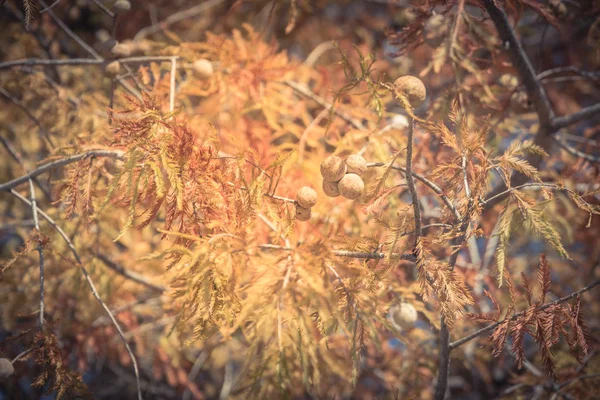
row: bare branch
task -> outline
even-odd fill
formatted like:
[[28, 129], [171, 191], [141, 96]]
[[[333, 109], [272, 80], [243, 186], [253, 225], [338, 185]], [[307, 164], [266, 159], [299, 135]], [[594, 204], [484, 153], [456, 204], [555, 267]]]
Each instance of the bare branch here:
[[[100, 59], [72, 58], [70, 59], [52, 59], [30, 58], [28, 59], [23, 59], [8, 61], [0, 63], [0, 69], [5, 69], [22, 66], [62, 66], [85, 65], [102, 65], [107, 61]], [[170, 61], [173, 59], [180, 59], [176, 56], [139, 56], [137, 57], [131, 57], [119, 58], [118, 62], [125, 63], [139, 63], [165, 61]]]
[[40, 9], [40, 14], [42, 14], [46, 12], [50, 9], [54, 8], [61, 0], [55, 0], [52, 4], [45, 8], [41, 10]]
[[413, 178], [412, 171], [413, 138], [415, 126], [415, 122], [413, 118], [409, 116], [408, 139], [406, 161], [406, 172], [405, 174], [408, 187], [411, 197], [413, 205], [415, 225], [415, 243], [417, 243], [422, 233], [422, 226], [420, 204], [417, 193]]
[[43, 138], [46, 139], [49, 144], [52, 145], [52, 142], [47, 130], [43, 126], [37, 117], [31, 113], [27, 107], [18, 99], [11, 95], [8, 91], [1, 87], [0, 88], [0, 94], [1, 94], [13, 103], [26, 114], [29, 119], [34, 122], [37, 127], [38, 127]]
[[40, 232], [38, 214], [38, 210], [35, 197], [35, 191], [32, 179], [29, 179], [30, 199], [35, 229], [38, 234], [37, 245], [37, 249], [39, 256], [39, 283], [40, 289], [39, 302], [40, 306], [39, 313], [39, 320], [40, 330], [43, 330], [44, 320], [44, 312], [45, 308], [44, 297], [44, 280], [45, 276], [44, 269], [44, 255], [41, 240], [39, 236]]
[[[533, 102], [540, 121], [540, 130], [537, 135], [548, 135], [547, 129], [550, 127], [554, 114], [545, 90], [538, 80], [534, 69], [525, 51], [516, 37], [515, 31], [511, 26], [505, 13], [495, 0], [483, 0], [484, 5], [493, 22], [514, 67], [516, 68], [530, 98]], [[537, 138], [536, 143], [540, 144]]]
[[600, 73], [582, 70], [574, 66], [569, 66], [565, 67], [559, 67], [546, 70], [538, 74], [537, 77], [538, 80], [546, 80], [549, 76], [570, 72], [574, 73], [583, 78], [591, 80], [596, 80], [600, 79]]
[[541, 188], [556, 189], [557, 185], [549, 183], [526, 183], [521, 185], [507, 189], [504, 191], [497, 194], [493, 195], [487, 199], [480, 201], [484, 204], [487, 204], [493, 202], [502, 197], [514, 191], [526, 188], [530, 188], [539, 189]]
[[68, 27], [54, 12], [51, 8], [49, 8], [45, 1], [41, 0], [37, 1], [45, 8], [47, 12], [57, 25], [70, 37], [76, 42], [84, 49], [93, 57], [98, 60], [102, 60], [102, 57], [92, 48]]
[[[376, 252], [363, 252], [340, 250], [333, 250], [331, 254], [342, 257], [358, 258], [365, 259], [384, 259], [388, 253]], [[416, 260], [413, 254], [408, 254], [392, 253], [392, 258], [398, 258], [402, 260], [412, 261]]]
[[[283, 83], [290, 87], [300, 94], [314, 101], [326, 109], [330, 111], [333, 105], [323, 98], [314, 93], [308, 88], [295, 82], [287, 80]], [[360, 130], [368, 130], [360, 121], [341, 110], [334, 108], [333, 113], [351, 124], [356, 128]]]
[[111, 18], [114, 18], [115, 16], [116, 15], [103, 4], [98, 0], [90, 0], [95, 4], [104, 12]]
[[[134, 369], [137, 387], [138, 400], [142, 400], [139, 372], [137, 360], [129, 344], [121, 327], [109, 308], [99, 295], [93, 282], [87, 270], [83, 264], [80, 257], [71, 241], [64, 231], [57, 225], [55, 221], [44, 212], [38, 209], [39, 214], [56, 230], [66, 243], [76, 260], [83, 274], [94, 297], [107, 314], [122, 340], [131, 359]], [[13, 189], [11, 189], [11, 193], [20, 200], [31, 207], [33, 204], [28, 200]]]
[[96, 150], [92, 150], [47, 163], [25, 175], [2, 184], [0, 184], [0, 191], [8, 191], [21, 184], [39, 175], [51, 170], [92, 157], [109, 157], [119, 159], [123, 158], [124, 152], [120, 150], [107, 150], [100, 149]]
[[[18, 162], [23, 167], [26, 173], [25, 165], [22, 158], [9, 140], [5, 138], [0, 136], [0, 142], [5, 148], [14, 160]], [[46, 197], [51, 200], [51, 195], [49, 191], [45, 186], [41, 184], [37, 178], [32, 178], [34, 182], [43, 192]]]
[[126, 278], [130, 280], [140, 284], [146, 287], [159, 292], [164, 292], [168, 289], [164, 286], [155, 284], [150, 281], [144, 276], [135, 272], [127, 270], [127, 269], [111, 260], [109, 257], [103, 254], [96, 254], [96, 256], [104, 265]]
[[563, 149], [573, 156], [579, 158], [595, 163], [600, 163], [600, 158], [586, 153], [579, 150], [568, 144], [566, 140], [556, 135], [551, 136], [559, 145]]
[[11, 363], [13, 364], [34, 350], [34, 348], [30, 348], [26, 350], [25, 350], [19, 354], [13, 359], [12, 359]]
[[554, 130], [558, 130], [574, 124], [583, 120], [589, 118], [600, 115], [600, 102], [592, 106], [586, 107], [572, 114], [565, 116], [557, 117], [552, 120], [552, 126]]
[[447, 325], [445, 322], [444, 317], [442, 317], [439, 335], [439, 344], [438, 379], [436, 387], [435, 398], [437, 400], [443, 400], [445, 396], [448, 387], [448, 383], [450, 364], [450, 356], [451, 348], [449, 342], [449, 330]]
[[140, 40], [154, 33], [161, 31], [182, 20], [193, 17], [218, 5], [224, 2], [224, 0], [208, 0], [201, 3], [188, 9], [174, 13], [159, 23], [139, 30], [134, 39], [136, 40]]
[[[433, 182], [421, 175], [413, 171], [411, 174], [412, 176], [423, 183], [436, 193], [440, 198], [452, 212], [454, 216], [457, 221], [462, 218], [459, 212], [449, 199], [437, 185]], [[381, 167], [385, 166], [385, 163], [379, 162], [369, 163], [368, 162], [367, 167]], [[403, 167], [393, 165], [391, 168], [402, 172], [406, 175], [406, 169]]]
[[171, 61], [170, 81], [169, 102], [169, 111], [172, 112], [174, 111], [175, 103], [176, 78], [177, 66], [177, 57], [172, 57], [170, 61]]
[[[544, 88], [541, 84], [536, 75], [531, 62], [517, 38], [514, 30], [510, 24], [504, 11], [496, 0], [483, 0], [483, 4], [494, 24], [505, 49], [512, 63], [519, 75], [521, 82], [524, 86], [529, 99], [533, 102], [539, 121], [539, 127], [535, 137], [535, 143], [548, 152], [552, 143], [550, 137], [555, 131], [552, 126], [552, 121], [554, 117], [554, 113]], [[533, 166], [537, 168], [542, 160], [542, 156], [538, 154], [530, 154], [526, 160]], [[521, 174], [516, 174], [513, 178], [512, 186], [516, 186], [526, 182], [527, 178]], [[506, 189], [506, 185], [502, 185], [494, 190], [494, 195]], [[492, 208], [498, 201], [488, 203], [488, 208]]]

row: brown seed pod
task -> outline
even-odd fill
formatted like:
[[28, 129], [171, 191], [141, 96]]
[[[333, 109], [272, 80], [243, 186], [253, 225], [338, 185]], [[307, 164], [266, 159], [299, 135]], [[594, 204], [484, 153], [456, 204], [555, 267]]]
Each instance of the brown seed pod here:
[[118, 13], [122, 13], [130, 10], [131, 9], [131, 5], [130, 1], [126, 0], [117, 0], [113, 5], [113, 9]]
[[117, 43], [112, 47], [111, 52], [115, 57], [129, 57], [131, 54], [133, 49], [130, 43]]
[[313, 207], [316, 203], [317, 199], [317, 194], [315, 190], [308, 186], [304, 186], [299, 189], [296, 195], [296, 200], [299, 205], [304, 208], [309, 208]]
[[415, 9], [411, 7], [407, 7], [403, 8], [399, 8], [397, 12], [394, 13], [393, 20], [395, 24], [401, 27], [404, 27], [414, 22], [418, 15]]
[[356, 174], [351, 173], [345, 175], [338, 184], [338, 189], [341, 195], [347, 199], [354, 200], [358, 198], [362, 195], [364, 188], [364, 183], [361, 177]]
[[426, 89], [422, 81], [416, 77], [407, 75], [399, 78], [394, 82], [394, 86], [397, 91], [401, 94], [405, 96], [412, 107], [415, 108], [421, 105], [425, 101], [426, 95]]
[[510, 101], [510, 107], [512, 111], [516, 114], [522, 114], [527, 112], [532, 109], [532, 104], [528, 97], [527, 93], [524, 91], [517, 91], [511, 96]]
[[414, 327], [414, 325], [417, 320], [418, 316], [417, 312], [415, 308], [412, 304], [406, 302], [402, 302], [391, 307], [388, 312], [388, 319], [394, 328], [400, 331], [404, 331], [409, 330]]
[[306, 208], [302, 207], [297, 204], [296, 205], [296, 209], [295, 218], [300, 221], [308, 221], [311, 217], [311, 208]]
[[568, 15], [569, 11], [565, 2], [566, 1], [560, 0], [549, 0], [548, 4], [552, 12], [557, 18], [562, 19], [566, 18]]
[[114, 78], [115, 77], [119, 74], [121, 65], [119, 61], [113, 61], [106, 65], [105, 70], [106, 75], [107, 75]]
[[507, 74], [502, 74], [498, 79], [498, 83], [499, 85], [509, 89], [514, 89], [519, 85], [519, 81], [517, 77], [514, 75], [506, 73]]
[[422, 33], [424, 41], [431, 47], [436, 48], [441, 45], [445, 38], [448, 32], [449, 25], [445, 17], [441, 14], [437, 14], [430, 17], [424, 24]]
[[0, 379], [6, 378], [10, 376], [14, 373], [14, 367], [12, 363], [9, 359], [5, 358], [0, 358]]
[[331, 182], [335, 182], [340, 180], [346, 173], [347, 168], [345, 163], [340, 157], [334, 156], [328, 156], [321, 164], [320, 169], [322, 177], [326, 180]]
[[201, 79], [208, 79], [213, 75], [214, 71], [213, 64], [209, 60], [205, 59], [199, 59], [193, 62], [193, 69], [196, 76]]
[[329, 197], [338, 197], [340, 194], [338, 187], [338, 182], [331, 182], [323, 179], [323, 183], [322, 187], [325, 194]]
[[353, 173], [362, 176], [367, 169], [366, 161], [361, 155], [354, 154], [347, 157], [345, 161], [347, 168], [347, 173]]

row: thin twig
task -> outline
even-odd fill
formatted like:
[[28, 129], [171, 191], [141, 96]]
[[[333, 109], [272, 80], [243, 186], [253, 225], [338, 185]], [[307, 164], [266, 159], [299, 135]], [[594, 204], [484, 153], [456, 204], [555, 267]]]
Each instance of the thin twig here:
[[[125, 337], [124, 332], [107, 305], [100, 297], [92, 280], [73, 244], [64, 231], [57, 225], [55, 221], [44, 212], [38, 208], [38, 213], [56, 230], [66, 243], [76, 260], [84, 276], [93, 295], [98, 302], [110, 318], [113, 325], [117, 329], [118, 333], [122, 340], [131, 359], [133, 364], [137, 387], [138, 400], [142, 400], [139, 371], [136, 357], [135, 356]], [[13, 189], [11, 189], [11, 193], [20, 200], [31, 207], [32, 203]]]
[[568, 144], [565, 139], [555, 135], [551, 137], [556, 141], [558, 145], [574, 157], [579, 158], [595, 163], [600, 163], [600, 157], [594, 156], [581, 151]]
[[[5, 69], [14, 67], [25, 66], [33, 67], [34, 66], [63, 66], [86, 65], [102, 65], [107, 61], [100, 59], [73, 58], [69, 59], [52, 59], [31, 58], [27, 59], [21, 59], [8, 61], [0, 63], [0, 69]], [[120, 63], [139, 63], [165, 61], [165, 62], [180, 58], [176, 56], [137, 56], [135, 57], [118, 58]]]
[[562, 138], [563, 137], [567, 140], [587, 145], [596, 147], [600, 147], [600, 143], [598, 140], [590, 139], [586, 137], [570, 134], [567, 132], [563, 131], [557, 132], [556, 135], [557, 136]]
[[39, 256], [39, 282], [40, 290], [39, 301], [40, 305], [39, 314], [39, 320], [40, 330], [43, 330], [44, 320], [44, 312], [45, 308], [44, 297], [44, 281], [45, 275], [44, 271], [45, 267], [44, 260], [44, 255], [41, 241], [38, 214], [38, 210], [35, 195], [35, 191], [32, 179], [29, 179], [30, 198], [33, 217], [35, 229], [38, 235], [37, 242], [37, 249]]
[[[436, 193], [440, 198], [446, 205], [453, 214], [454, 218], [458, 221], [462, 218], [459, 212], [449, 199], [439, 187], [433, 182], [421, 175], [413, 171], [412, 172], [412, 176], [423, 183]], [[375, 162], [373, 163], [367, 163], [367, 167], [382, 167], [387, 164], [380, 162]], [[406, 174], [406, 168], [394, 165], [389, 168], [400, 171]]]
[[600, 115], [600, 102], [592, 106], [586, 107], [572, 114], [565, 116], [557, 117], [552, 120], [552, 125], [554, 130], [558, 130], [581, 121], [587, 119], [591, 117]]
[[257, 246], [257, 247], [261, 249], [272, 250], [292, 251], [294, 251], [294, 249], [290, 247], [281, 246], [272, 244], [261, 244]]
[[124, 334], [124, 339], [128, 340], [139, 334], [150, 331], [156, 328], [161, 328], [166, 326], [170, 324], [175, 321], [176, 316], [166, 316], [157, 320], [148, 322], [140, 325], [130, 330]]
[[66, 157], [62, 159], [56, 160], [43, 165], [25, 175], [2, 184], [0, 184], [0, 191], [8, 191], [19, 185], [24, 183], [31, 179], [51, 170], [92, 157], [107, 157], [119, 159], [123, 158], [124, 152], [120, 150], [107, 150], [99, 149], [97, 150], [92, 150], [82, 153]]
[[[155, 302], [161, 302], [161, 295], [156, 296], [154, 294], [139, 298], [136, 300], [115, 308], [110, 311], [115, 315], [117, 315], [123, 312], [134, 308], [140, 305], [144, 305], [148, 306]], [[109, 318], [104, 315], [102, 315], [92, 322], [91, 326], [96, 327], [104, 325], [111, 323]]]
[[135, 272], [127, 270], [127, 269], [111, 260], [108, 256], [99, 253], [95, 255], [104, 265], [116, 272], [122, 276], [130, 280], [140, 284], [146, 287], [155, 291], [164, 292], [168, 289], [164, 286], [155, 284], [150, 281], [144, 276]]
[[[438, 377], [435, 395], [435, 400], [443, 400], [445, 396], [448, 386], [450, 367], [450, 356], [451, 350], [450, 345], [450, 334], [448, 326], [443, 315], [440, 321], [439, 344]], [[468, 200], [467, 209], [462, 219], [459, 230], [460, 234], [451, 241], [451, 246], [452, 252], [449, 259], [448, 270], [453, 271], [459, 256], [459, 249], [455, 249], [456, 246], [461, 246], [465, 241], [467, 236], [467, 232], [470, 225], [470, 216], [473, 209], [474, 203], [468, 183], [467, 166], [467, 159], [463, 155], [461, 165], [464, 177], [465, 194]]]
[[443, 316], [442, 315], [441, 320], [439, 336], [439, 346], [438, 367], [438, 376], [435, 394], [435, 400], [443, 400], [447, 391], [450, 366], [450, 355], [451, 349], [449, 341], [450, 333], [447, 325]]
[[55, 0], [52, 4], [45, 8], [39, 11], [41, 12], [38, 13], [42, 14], [55, 7], [61, 0]]
[[481, 200], [482, 204], [486, 205], [491, 202], [493, 202], [502, 197], [514, 191], [527, 188], [538, 189], [549, 189], [561, 191], [567, 191], [575, 195], [579, 195], [577, 193], [565, 187], [562, 187], [555, 184], [549, 183], [541, 183], [537, 182], [535, 183], [527, 183], [514, 187], [508, 189], [502, 192], [492, 196], [485, 200]]
[[[492, 324], [480, 329], [465, 337], [456, 341], [452, 342], [449, 346], [451, 350], [456, 348], [487, 332], [491, 331], [508, 320], [514, 320], [525, 314], [526, 310], [513, 315], [512, 317], [503, 319], [503, 320]], [[600, 280], [597, 280], [592, 283], [579, 290], [552, 302], [539, 307], [537, 311], [542, 311], [548, 308], [562, 303], [572, 299], [583, 293], [587, 292], [600, 284]]]
[[[48, 13], [58, 26], [70, 37], [76, 42], [84, 49], [93, 57], [97, 60], [104, 62], [103, 58], [80, 37], [74, 32], [55, 14], [53, 10], [48, 9]], [[116, 78], [117, 80], [122, 86], [136, 97], [136, 98], [141, 99], [142, 96], [140, 92], [132, 87], [123, 79]], [[37, 0], [42, 6], [47, 7], [47, 4], [42, 0]]]
[[225, 400], [229, 398], [230, 393], [233, 386], [233, 363], [231, 357], [231, 350], [229, 350], [229, 355], [227, 363], [226, 361], [222, 387], [219, 396], [219, 400]]
[[91, 55], [98, 60], [102, 60], [102, 57], [92, 48], [68, 27], [54, 12], [51, 8], [49, 8], [45, 1], [41, 0], [37, 0], [41, 5], [47, 9], [47, 12], [57, 25], [70, 37], [76, 42]]
[[312, 67], [319, 57], [327, 51], [335, 48], [331, 40], [323, 42], [316, 46], [309, 54], [305, 60], [304, 64]]
[[461, 166], [463, 173], [463, 177], [465, 193], [466, 197], [470, 200], [471, 200], [471, 192], [468, 181], [467, 165], [467, 160], [465, 156], [462, 156], [462, 161]]
[[169, 101], [169, 108], [170, 112], [174, 111], [175, 104], [175, 100], [176, 80], [175, 80], [177, 68], [177, 57], [172, 57], [171, 60], [170, 84]]
[[[337, 250], [333, 250], [332, 254], [340, 257], [344, 257], [364, 259], [383, 259], [387, 257], [390, 253], [374, 252], [361, 252], [355, 251]], [[402, 260], [412, 261], [416, 260], [413, 254], [408, 254], [392, 253], [390, 258], [398, 258]]]
[[143, 39], [147, 36], [165, 29], [171, 25], [184, 19], [191, 18], [224, 2], [224, 0], [208, 0], [201, 3], [188, 9], [177, 12], [172, 14], [163, 21], [148, 27], [140, 29], [133, 40], [139, 40]]
[[408, 187], [411, 197], [413, 205], [415, 225], [415, 246], [422, 235], [422, 225], [420, 204], [413, 178], [412, 169], [413, 142], [413, 138], [415, 127], [415, 122], [413, 118], [409, 116], [408, 119], [409, 121], [407, 145], [406, 166], [406, 171], [405, 175]]
[[[282, 82], [286, 85], [293, 89], [300, 94], [314, 101], [321, 106], [329, 111], [334, 106], [326, 100], [320, 96], [314, 93], [308, 88], [305, 86], [289, 80]], [[368, 130], [360, 121], [341, 110], [334, 108], [333, 113], [348, 122], [356, 128], [360, 130]]]
[[11, 363], [13, 364], [34, 350], [33, 348], [28, 348], [30, 349], [25, 350], [19, 354], [13, 359], [12, 359]]
[[297, 203], [296, 200], [280, 196], [276, 195], [268, 194], [269, 193], [264, 193], [264, 196], [272, 198], [276, 200], [277, 200], [289, 203], [295, 204]]
[[579, 376], [571, 379], [565, 382], [560, 384], [557, 389], [560, 389], [578, 381], [590, 379], [595, 379], [600, 378], [600, 373], [593, 373], [595, 374], [591, 374]]
[[[278, 345], [280, 353], [283, 353], [283, 347], [282, 326], [283, 322], [281, 314], [283, 308], [283, 304], [285, 292], [290, 281], [291, 275], [294, 265], [294, 261], [292, 253], [291, 251], [286, 258], [288, 263], [277, 303], [277, 329]], [[277, 233], [277, 229], [276, 225], [261, 213], [257, 213], [258, 217], [273, 231]], [[285, 243], [285, 248], [292, 248], [290, 240], [282, 235], [279, 236]]]
[[0, 94], [1, 94], [13, 103], [26, 114], [29, 119], [34, 122], [37, 127], [38, 127], [43, 138], [46, 139], [48, 144], [53, 145], [52, 141], [48, 132], [43, 126], [37, 117], [33, 115], [25, 105], [18, 99], [12, 95], [6, 90], [0, 86]]
[[[21, 156], [19, 154], [12, 144], [7, 138], [0, 136], [0, 142], [5, 148], [13, 158], [16, 161], [24, 168], [25, 172], [27, 172], [27, 170]], [[47, 199], [51, 200], [52, 198], [51, 194], [47, 188], [39, 182], [38, 178], [32, 178], [34, 182], [43, 192]]]
[[196, 359], [193, 366], [190, 371], [187, 378], [188, 383], [184, 392], [182, 396], [182, 400], [190, 400], [192, 393], [189, 386], [196, 378], [209, 356], [209, 351], [203, 350]]
[[323, 109], [309, 124], [303, 132], [300, 137], [298, 148], [299, 148], [298, 153], [298, 159], [297, 163], [302, 166], [304, 159], [305, 145], [309, 132], [322, 121], [322, 120], [328, 113], [328, 109]]
[[537, 75], [537, 79], [544, 80], [549, 77], [553, 75], [569, 72], [575, 73], [576, 74], [587, 79], [594, 80], [600, 79], [600, 73], [582, 70], [574, 66], [569, 66], [565, 67], [559, 67], [546, 70], [542, 72]]
[[106, 13], [109, 17], [114, 19], [115, 15], [115, 13], [114, 13], [110, 10], [103, 4], [98, 0], [92, 0], [92, 2], [98, 6], [102, 11]]

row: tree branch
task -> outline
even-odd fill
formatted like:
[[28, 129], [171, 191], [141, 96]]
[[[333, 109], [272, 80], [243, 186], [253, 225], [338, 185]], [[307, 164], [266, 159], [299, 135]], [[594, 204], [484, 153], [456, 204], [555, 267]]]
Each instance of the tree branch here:
[[483, 4], [491, 18], [501, 39], [511, 61], [518, 73], [530, 99], [533, 101], [535, 108], [540, 120], [540, 129], [536, 138], [536, 143], [542, 145], [540, 142], [546, 139], [549, 133], [548, 129], [554, 116], [551, 104], [543, 87], [538, 80], [534, 69], [525, 51], [516, 37], [515, 31], [510, 24], [504, 11], [498, 6], [496, 1], [492, 0], [483, 0]]
[[168, 289], [162, 285], [158, 285], [151, 282], [144, 276], [135, 272], [128, 270], [122, 266], [117, 264], [113, 261], [107, 256], [103, 254], [94, 254], [104, 265], [126, 278], [130, 280], [140, 284], [146, 287], [155, 291], [164, 292]]
[[148, 27], [140, 29], [135, 36], [134, 40], [139, 40], [143, 39], [149, 35], [158, 32], [167, 28], [171, 25], [182, 20], [193, 17], [203, 12], [224, 2], [224, 0], [208, 0], [188, 9], [177, 12], [167, 17], [164, 21]]
[[[331, 254], [342, 257], [358, 258], [367, 259], [383, 259], [386, 257], [386, 253], [378, 252], [361, 252], [355, 251], [337, 250], [333, 250]], [[413, 254], [408, 254], [392, 253], [392, 258], [398, 258], [402, 260], [412, 261], [416, 260]]]
[[8, 191], [21, 184], [41, 174], [54, 169], [92, 157], [109, 157], [118, 159], [122, 159], [124, 152], [120, 150], [109, 150], [100, 149], [96, 150], [92, 150], [47, 163], [25, 175], [2, 184], [0, 184], [0, 191]]
[[415, 224], [415, 246], [422, 234], [422, 226], [420, 205], [416, 189], [413, 178], [412, 171], [413, 140], [415, 125], [414, 118], [408, 116], [409, 121], [407, 145], [406, 166], [406, 171], [405, 175], [409, 191], [412, 199]]
[[[300, 94], [314, 101], [321, 106], [328, 110], [329, 110], [334, 106], [323, 98], [314, 93], [308, 88], [295, 82], [287, 80], [283, 83], [293, 89]], [[334, 108], [333, 113], [348, 122], [356, 128], [360, 130], [368, 130], [360, 121], [341, 110]]]
[[[555, 131], [552, 126], [552, 121], [554, 117], [554, 113], [544, 88], [538, 79], [531, 63], [525, 51], [516, 37], [515, 31], [510, 24], [504, 10], [498, 6], [496, 0], [483, 0], [483, 4], [494, 24], [499, 36], [510, 59], [512, 64], [517, 71], [521, 82], [524, 86], [529, 99], [533, 102], [539, 121], [539, 126], [534, 142], [548, 152], [552, 143], [550, 137]], [[527, 160], [533, 167], [537, 168], [540, 164], [542, 159], [541, 155], [536, 154], [532, 154], [528, 156]], [[512, 186], [517, 186], [526, 182], [528, 178], [521, 174], [516, 174], [512, 180]], [[491, 194], [494, 195], [506, 189], [506, 185], [501, 185]], [[487, 204], [491, 209], [498, 201]]]
[[29, 179], [30, 199], [30, 205], [31, 205], [35, 229], [38, 235], [37, 242], [37, 249], [39, 256], [39, 284], [40, 288], [39, 301], [40, 305], [39, 314], [39, 320], [40, 330], [43, 330], [45, 305], [44, 300], [44, 281], [45, 277], [44, 268], [45, 270], [44, 256], [40, 234], [37, 203], [36, 205], [35, 191], [32, 179]]
[[595, 116], [600, 115], [600, 102], [592, 106], [586, 107], [572, 114], [565, 116], [557, 117], [552, 120], [552, 126], [554, 130], [558, 130], [581, 121], [582, 120]]
[[92, 48], [88, 45], [63, 22], [54, 12], [43, 0], [38, 0], [39, 3], [45, 8], [47, 12], [57, 25], [70, 37], [76, 42], [91, 55], [98, 60], [102, 60], [102, 57]]
[[[76, 260], [83, 274], [94, 297], [107, 314], [122, 340], [131, 359], [133, 364], [137, 387], [138, 400], [142, 400], [139, 371], [138, 367], [137, 360], [128, 342], [122, 329], [112, 313], [104, 301], [100, 297], [92, 280], [87, 270], [83, 264], [72, 242], [63, 230], [56, 224], [54, 220], [41, 210], [38, 209], [38, 213], [49, 222], [51, 226], [56, 230], [66, 243]], [[13, 189], [11, 189], [11, 193], [20, 200], [31, 207], [33, 204], [28, 200]]]
[[[61, 59], [52, 59], [31, 58], [27, 59], [21, 59], [8, 61], [0, 63], [0, 69], [6, 69], [14, 67], [25, 66], [62, 66], [85, 65], [102, 65], [107, 61], [100, 59], [79, 58]], [[140, 56], [138, 57], [131, 57], [119, 58], [118, 61], [122, 63], [138, 63], [164, 61], [170, 61], [173, 59], [180, 59], [176, 56]]]
[[[456, 348], [487, 332], [491, 331], [508, 320], [514, 320], [523, 315], [527, 311], [523, 311], [516, 314], [509, 318], [506, 318], [501, 321], [492, 324], [480, 329], [465, 337], [456, 341], [452, 342], [449, 346], [451, 350]], [[557, 300], [553, 302], [544, 305], [538, 308], [538, 311], [541, 311], [553, 306], [563, 303], [576, 297], [581, 294], [591, 290], [600, 284], [600, 279], [595, 281], [589, 285], [579, 290]]]
[[443, 317], [442, 316], [439, 336], [440, 340], [439, 347], [440, 350], [438, 366], [438, 378], [436, 387], [435, 398], [437, 400], [443, 400], [447, 391], [450, 365], [450, 355], [451, 349], [449, 343], [449, 338], [450, 336], [448, 327]]
[[[436, 184], [423, 176], [413, 171], [412, 171], [411, 175], [415, 178], [423, 183], [436, 193], [449, 209], [457, 221], [461, 219], [461, 215], [457, 209], [450, 200]], [[366, 167], [381, 167], [385, 166], [385, 163], [379, 162], [375, 162], [373, 163], [368, 163]], [[406, 169], [403, 167], [393, 165], [391, 168], [402, 172], [406, 175]]]

